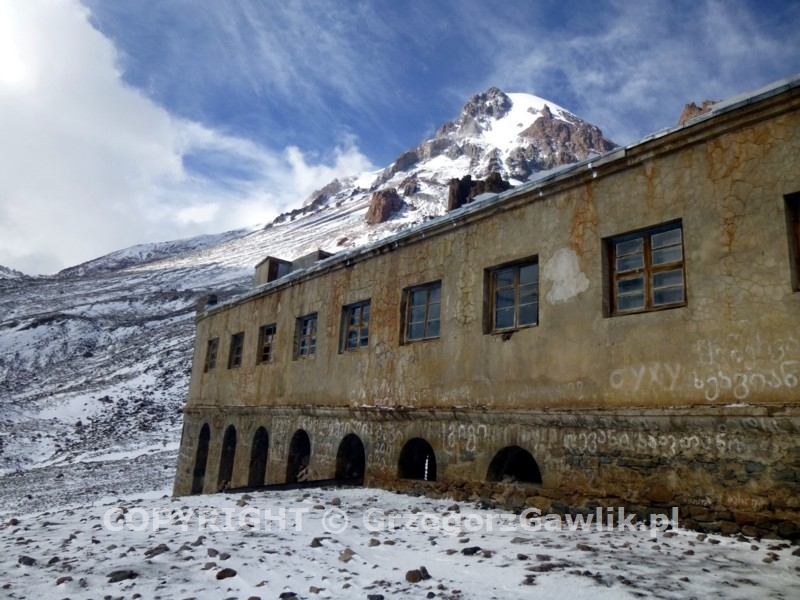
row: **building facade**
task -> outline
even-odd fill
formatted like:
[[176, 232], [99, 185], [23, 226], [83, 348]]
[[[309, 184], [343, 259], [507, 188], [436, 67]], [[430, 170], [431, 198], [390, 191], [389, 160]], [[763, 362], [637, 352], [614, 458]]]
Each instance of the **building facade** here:
[[679, 507], [684, 521], [711, 530], [800, 535], [800, 86], [796, 77], [726, 104], [684, 125], [467, 206], [386, 240], [290, 269], [281, 260], [263, 262], [255, 290], [232, 301], [198, 311], [196, 344], [174, 494], [178, 495], [309, 479], [345, 478], [381, 487], [410, 489], [550, 510], [588, 510], [596, 506]]

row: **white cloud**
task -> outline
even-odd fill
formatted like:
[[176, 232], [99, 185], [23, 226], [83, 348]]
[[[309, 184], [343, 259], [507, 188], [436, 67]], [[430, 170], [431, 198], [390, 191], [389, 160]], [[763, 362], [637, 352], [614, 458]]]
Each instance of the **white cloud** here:
[[[133, 244], [225, 230], [266, 221], [292, 203], [296, 204], [345, 169], [363, 170], [373, 168], [351, 140], [343, 140], [341, 148], [313, 164], [295, 148], [277, 152], [244, 139], [228, 136], [197, 123], [175, 118], [122, 81], [114, 46], [88, 23], [89, 12], [75, 0], [11, 0], [0, 5], [0, 156], [0, 264], [30, 273], [48, 273]], [[192, 158], [205, 161], [202, 167], [191, 168]]]

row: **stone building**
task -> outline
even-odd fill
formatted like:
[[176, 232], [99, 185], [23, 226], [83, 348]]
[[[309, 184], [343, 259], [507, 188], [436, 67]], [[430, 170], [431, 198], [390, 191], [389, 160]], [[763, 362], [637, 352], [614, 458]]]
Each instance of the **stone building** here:
[[800, 527], [800, 88], [797, 76], [747, 96], [724, 102], [682, 125], [464, 207], [383, 241], [333, 256], [319, 254], [298, 265], [267, 258], [259, 267], [258, 284], [250, 293], [198, 312], [195, 354], [174, 491], [176, 495], [217, 491], [222, 483], [234, 487], [338, 477], [394, 489], [417, 489], [463, 499], [480, 498], [549, 510], [591, 510], [594, 506], [679, 507], [683, 522], [713, 530], [798, 537]]

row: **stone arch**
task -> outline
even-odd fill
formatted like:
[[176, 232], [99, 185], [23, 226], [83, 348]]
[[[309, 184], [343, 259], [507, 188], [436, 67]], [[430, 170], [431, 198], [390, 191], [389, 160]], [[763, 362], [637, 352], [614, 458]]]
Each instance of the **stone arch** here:
[[262, 426], [257, 429], [254, 435], [251, 451], [248, 480], [248, 486], [253, 487], [261, 486], [265, 484], [265, 477], [267, 464], [269, 445], [269, 438], [267, 430]]
[[512, 445], [504, 448], [497, 452], [489, 466], [486, 478], [488, 482], [514, 482], [534, 484], [542, 484], [541, 470], [530, 452], [518, 446]]
[[432, 447], [427, 441], [422, 438], [414, 438], [406, 442], [401, 452], [398, 463], [398, 477], [402, 479], [408, 479], [428, 481], [436, 481], [436, 460], [434, 451]]
[[221, 491], [225, 488], [232, 487], [231, 482], [232, 482], [237, 439], [236, 430], [233, 425], [229, 425], [225, 432], [221, 449], [219, 470], [217, 483]]
[[350, 433], [345, 436], [340, 443], [337, 451], [336, 462], [335, 478], [339, 480], [345, 480], [349, 483], [357, 485], [362, 485], [364, 480], [366, 462], [364, 446], [361, 440], [356, 434]]
[[306, 431], [302, 429], [298, 429], [294, 434], [290, 442], [287, 461], [286, 478], [286, 483], [293, 483], [308, 480], [308, 467], [310, 460], [310, 440]]
[[194, 466], [191, 490], [190, 494], [201, 494], [203, 491], [210, 439], [210, 427], [206, 422], [201, 429], [199, 436]]

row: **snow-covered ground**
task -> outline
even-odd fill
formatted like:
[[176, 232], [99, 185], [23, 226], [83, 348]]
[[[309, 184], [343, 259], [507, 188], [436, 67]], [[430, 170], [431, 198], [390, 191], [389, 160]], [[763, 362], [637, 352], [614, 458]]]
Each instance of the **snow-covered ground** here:
[[324, 489], [170, 498], [168, 488], [149, 494], [109, 497], [85, 506], [5, 517], [0, 533], [0, 596], [7, 598], [155, 598], [243, 599], [314, 598], [391, 598], [506, 599], [525, 598], [591, 600], [635, 598], [795, 598], [800, 597], [800, 550], [779, 541], [760, 541], [701, 535], [681, 528], [664, 532], [572, 531], [546, 531], [534, 521], [509, 520], [470, 504], [420, 498], [369, 489]]

